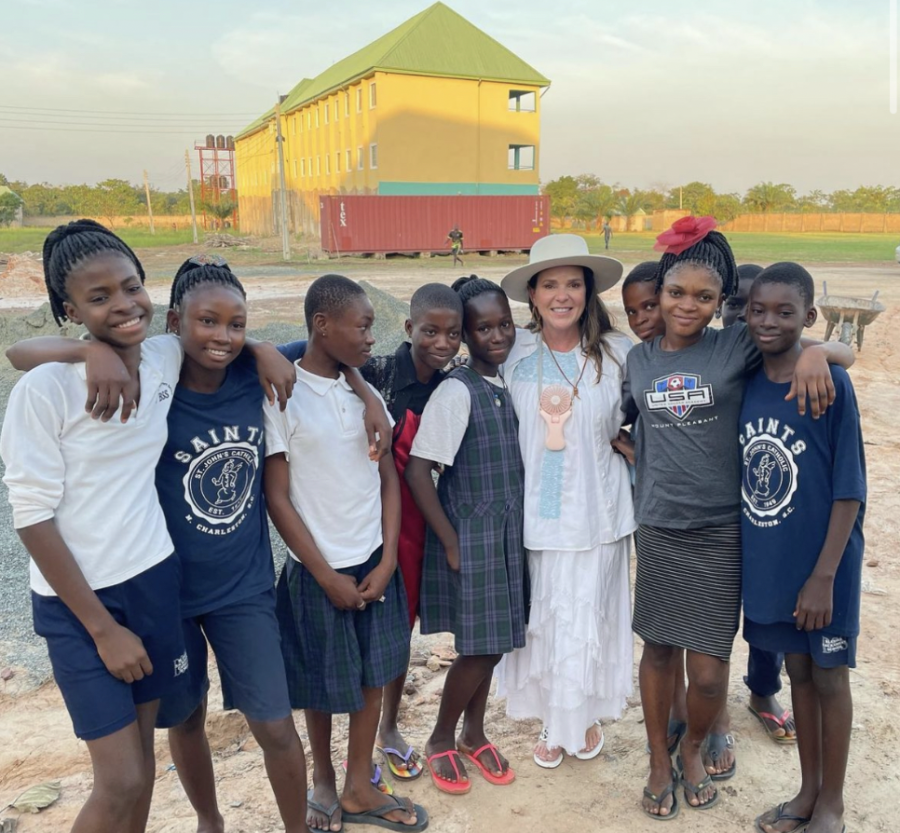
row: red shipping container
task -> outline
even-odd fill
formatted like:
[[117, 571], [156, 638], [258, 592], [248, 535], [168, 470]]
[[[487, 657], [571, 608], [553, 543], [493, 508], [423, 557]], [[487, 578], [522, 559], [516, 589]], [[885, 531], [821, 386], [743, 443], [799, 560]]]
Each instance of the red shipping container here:
[[537, 239], [549, 234], [550, 208], [548, 196], [324, 196], [320, 198], [321, 247], [330, 254], [411, 253], [448, 251], [447, 234], [455, 225], [464, 233], [463, 248], [467, 251], [529, 250]]

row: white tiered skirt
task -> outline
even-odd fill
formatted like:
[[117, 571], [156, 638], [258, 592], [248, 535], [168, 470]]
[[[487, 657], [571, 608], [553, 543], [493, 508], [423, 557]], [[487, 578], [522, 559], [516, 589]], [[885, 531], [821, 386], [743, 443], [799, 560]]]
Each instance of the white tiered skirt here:
[[540, 719], [548, 732], [547, 746], [564, 748], [570, 755], [585, 747], [585, 733], [596, 719], [619, 719], [633, 690], [633, 650], [629, 579], [630, 536], [588, 551], [527, 551], [531, 582], [531, 607], [525, 647], [505, 656], [498, 668], [498, 696], [507, 697], [507, 714], [514, 719]]

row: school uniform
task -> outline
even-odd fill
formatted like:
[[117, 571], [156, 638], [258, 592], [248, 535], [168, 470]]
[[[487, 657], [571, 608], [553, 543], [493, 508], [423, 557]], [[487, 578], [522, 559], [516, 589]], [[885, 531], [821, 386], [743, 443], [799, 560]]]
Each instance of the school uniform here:
[[633, 630], [647, 642], [673, 645], [729, 661], [738, 626], [741, 600], [740, 471], [737, 429], [747, 376], [761, 365], [761, 356], [743, 323], [724, 329], [706, 328], [698, 342], [677, 351], [665, 351], [660, 347], [661, 337], [635, 346], [628, 355], [622, 407], [631, 421], [640, 415], [641, 426], [636, 445], [635, 515], [639, 526], [636, 541], [637, 558]]
[[[265, 404], [266, 455], [285, 453], [290, 467], [290, 500], [312, 536], [319, 551], [332, 568], [361, 581], [380, 561], [382, 553], [382, 518], [381, 481], [377, 463], [370, 461], [363, 417], [364, 406], [341, 374], [335, 379], [310, 374], [298, 365], [295, 389], [285, 411]], [[292, 552], [278, 583], [278, 615], [282, 630], [282, 646], [292, 706], [335, 714], [359, 711], [364, 707], [362, 688], [379, 688], [399, 676], [407, 666], [410, 636], [406, 597], [400, 572], [395, 570], [381, 601], [370, 602], [362, 612], [337, 609], [297, 555]]]
[[15, 529], [21, 529], [52, 520], [90, 586], [118, 623], [140, 637], [153, 665], [153, 673], [130, 685], [116, 679], [106, 669], [89, 634], [49, 585], [32, 559], [30, 570], [35, 631], [46, 639], [51, 663], [78, 737], [88, 741], [112, 734], [136, 719], [135, 705], [155, 700], [175, 686], [189, 664], [183, 646], [178, 601], [179, 567], [156, 494], [153, 472], [166, 438], [166, 419], [181, 367], [181, 346], [176, 338], [163, 338], [142, 344], [140, 370], [141, 396], [136, 413], [123, 425], [116, 416], [104, 424], [85, 411], [86, 379], [85, 364], [45, 364], [20, 379], [11, 393], [0, 442]]
[[214, 393], [199, 393], [178, 385], [169, 417], [169, 436], [156, 470], [156, 487], [182, 569], [181, 608], [190, 669], [181, 688], [162, 699], [156, 726], [161, 729], [179, 725], [195, 711], [208, 691], [208, 643], [215, 653], [226, 709], [236, 708], [253, 721], [274, 721], [291, 714], [275, 607], [274, 572], [262, 484], [264, 456], [263, 397], [254, 358], [245, 352], [229, 365], [223, 384]]
[[[825, 668], [855, 665], [860, 608], [861, 574], [864, 548], [863, 525], [866, 497], [865, 461], [858, 408], [852, 385], [844, 368], [831, 367], [836, 400], [817, 421], [809, 414], [798, 416], [795, 403], [783, 401], [791, 385], [771, 382], [762, 368], [748, 384], [741, 414], [740, 437], [742, 448], [742, 520], [744, 637], [752, 645], [765, 650], [810, 655], [816, 664]], [[833, 502], [840, 500], [857, 500], [861, 505], [834, 580], [832, 622], [824, 628], [810, 632], [797, 630], [794, 615], [798, 594], [814, 569], [826, 538]]]
[[[419, 608], [419, 597], [426, 532], [426, 523], [408, 487], [404, 475], [412, 444], [417, 432], [425, 406], [445, 375], [442, 371], [435, 372], [426, 384], [419, 381], [411, 353], [412, 344], [404, 341], [393, 354], [372, 357], [359, 369], [361, 376], [381, 395], [394, 422], [391, 450], [400, 481], [401, 503], [401, 524], [398, 545], [398, 568], [401, 572], [407, 596], [410, 626], [414, 626]], [[307, 342], [301, 341], [279, 347], [279, 351], [293, 362], [304, 355]]]
[[525, 644], [526, 610], [526, 575], [523, 527], [524, 469], [518, 443], [518, 423], [509, 393], [499, 378], [488, 380], [466, 366], [455, 369], [432, 397], [423, 414], [422, 422], [410, 454], [446, 466], [437, 483], [440, 501], [459, 538], [460, 569], [457, 573], [449, 569], [444, 548], [431, 528], [427, 530], [420, 605], [421, 633], [452, 632], [458, 654], [470, 656], [507, 653]]

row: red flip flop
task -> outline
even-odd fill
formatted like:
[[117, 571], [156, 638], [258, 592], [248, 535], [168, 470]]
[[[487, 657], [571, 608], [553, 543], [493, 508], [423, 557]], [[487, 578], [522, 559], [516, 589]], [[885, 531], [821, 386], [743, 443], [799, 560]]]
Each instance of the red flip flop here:
[[796, 728], [793, 735], [789, 736], [779, 736], [774, 734], [774, 730], [769, 727], [766, 721], [769, 721], [784, 730], [784, 725], [791, 716], [790, 709], [785, 709], [780, 717], [770, 713], [755, 710], [752, 706], [748, 705], [748, 709], [759, 721], [770, 738], [777, 743], [782, 744], [797, 744]]
[[497, 763], [498, 768], [502, 768], [501, 761], [496, 747], [491, 743], [487, 743], [473, 753], [464, 753], [467, 758], [476, 766], [486, 780], [491, 784], [501, 786], [511, 784], [515, 779], [515, 773], [510, 766], [503, 775], [497, 775], [492, 772], [480, 761], [478, 756], [487, 750], [492, 752]]
[[[439, 790], [452, 795], [460, 795], [468, 793], [471, 789], [471, 782], [468, 778], [462, 782], [460, 769], [456, 759], [460, 757], [460, 753], [453, 749], [426, 757], [426, 762], [434, 784]], [[454, 770], [457, 780], [451, 781], [439, 775], [435, 770], [432, 763], [435, 759], [448, 757]]]

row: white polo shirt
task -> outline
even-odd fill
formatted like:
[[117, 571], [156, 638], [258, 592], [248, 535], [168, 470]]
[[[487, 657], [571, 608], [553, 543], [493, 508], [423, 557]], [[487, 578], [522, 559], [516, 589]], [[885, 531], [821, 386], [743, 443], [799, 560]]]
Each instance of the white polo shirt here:
[[[289, 461], [291, 502], [310, 532], [320, 552], [332, 568], [339, 569], [363, 564], [382, 543], [381, 481], [377, 464], [369, 460], [367, 437], [364, 424], [364, 404], [353, 392], [342, 373], [337, 379], [314, 375], [301, 368], [297, 361], [297, 381], [285, 411], [265, 403], [266, 456], [284, 453]], [[382, 400], [388, 420], [393, 423]], [[292, 558], [301, 561], [292, 551]]]
[[[114, 586], [142, 573], [174, 552], [155, 487], [155, 469], [167, 437], [167, 417], [183, 359], [180, 341], [174, 335], [146, 340], [142, 346], [140, 370], [140, 407], [125, 425], [115, 416], [105, 424], [84, 411], [87, 394], [85, 364], [47, 363], [22, 376], [11, 392], [0, 438], [0, 453], [7, 468], [3, 480], [8, 488], [15, 529], [22, 529], [52, 519], [92, 589]], [[32, 560], [30, 568], [31, 588], [42, 596], [56, 595]]]

